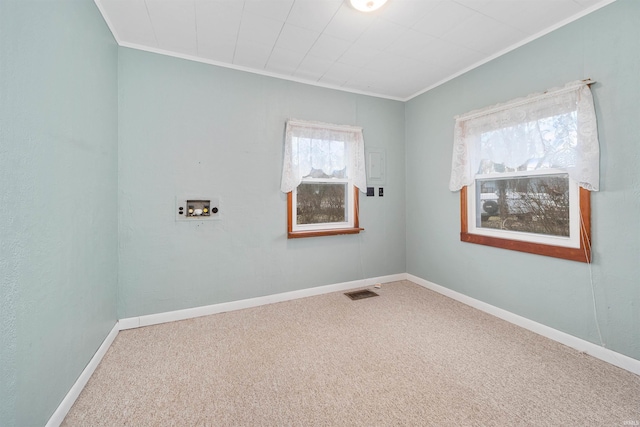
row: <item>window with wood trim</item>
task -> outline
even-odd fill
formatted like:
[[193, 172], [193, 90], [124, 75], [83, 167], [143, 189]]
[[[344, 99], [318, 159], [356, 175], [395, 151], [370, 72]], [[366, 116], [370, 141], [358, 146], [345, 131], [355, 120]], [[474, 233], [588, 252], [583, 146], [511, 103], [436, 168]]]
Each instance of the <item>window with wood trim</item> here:
[[361, 128], [311, 122], [289, 121], [286, 128], [285, 149], [281, 190], [287, 193], [288, 237], [293, 238], [359, 233], [362, 229], [359, 223], [359, 188], [366, 188], [364, 161], [364, 148]]
[[358, 189], [351, 184], [345, 183], [308, 183], [304, 182], [287, 195], [288, 207], [288, 238], [323, 236], [341, 234], [356, 234], [363, 230], [359, 225], [358, 211], [359, 207], [359, 200]]
[[461, 190], [461, 241], [584, 262], [591, 262], [591, 233], [590, 191], [598, 191], [599, 169], [599, 152], [593, 102], [587, 82], [574, 82], [563, 87], [466, 114], [456, 119], [453, 163], [450, 187], [452, 191]]
[[[583, 262], [591, 262], [590, 209], [590, 192], [570, 180], [567, 175], [540, 175], [535, 177], [511, 178], [490, 181], [478, 180], [470, 186], [463, 187], [460, 198], [461, 206], [461, 241]], [[495, 192], [481, 192], [488, 187], [495, 188]]]

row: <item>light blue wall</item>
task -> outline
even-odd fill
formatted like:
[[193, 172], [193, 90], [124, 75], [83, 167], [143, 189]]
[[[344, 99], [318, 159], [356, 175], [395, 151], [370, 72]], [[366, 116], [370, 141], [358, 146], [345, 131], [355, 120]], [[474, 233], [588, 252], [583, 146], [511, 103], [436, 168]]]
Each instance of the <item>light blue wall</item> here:
[[24, 1], [2, 0], [0, 4], [0, 390], [0, 426], [36, 426], [45, 424], [116, 322], [117, 252], [117, 46], [94, 3], [89, 0]]
[[[640, 0], [620, 0], [529, 44], [465, 74], [406, 103], [407, 202], [407, 271], [412, 274], [589, 341], [600, 344], [595, 320], [592, 296], [592, 279], [599, 323], [604, 343], [613, 350], [640, 360], [640, 150], [638, 126], [640, 118]], [[460, 242], [459, 195], [448, 190], [452, 152], [454, 116], [471, 110], [543, 90], [582, 78], [591, 78], [599, 82], [592, 86], [598, 120], [601, 149], [601, 192], [592, 194], [593, 265], [589, 265]]]
[[[404, 103], [329, 90], [129, 49], [119, 50], [119, 223], [120, 227], [119, 316], [123, 318], [249, 298], [405, 271]], [[366, 231], [359, 235], [337, 236], [287, 240], [286, 235], [286, 196], [279, 191], [283, 151], [284, 124], [290, 118], [363, 126], [366, 146], [386, 149], [388, 180], [384, 198], [361, 196], [360, 220]], [[175, 222], [175, 197], [184, 195], [221, 198], [220, 221]]]
[[[635, 126], [640, 118], [638, 74], [640, 67], [640, 1], [622, 0], [422, 95], [406, 104], [309, 86], [117, 47], [91, 0], [24, 1], [0, 0], [0, 318], [0, 425], [44, 425], [116, 321], [121, 318], [218, 303], [405, 271], [592, 342], [599, 343], [591, 295], [591, 274], [602, 335], [609, 348], [640, 360], [640, 261], [640, 147]], [[593, 78], [602, 152], [601, 192], [592, 196], [594, 256], [591, 272], [588, 265], [459, 242], [459, 196], [448, 191], [454, 115], [585, 77]], [[286, 240], [286, 198], [279, 190], [284, 122], [288, 117], [364, 126], [367, 147], [386, 149], [388, 178], [384, 198], [361, 197], [361, 223], [367, 230], [359, 235]], [[174, 221], [174, 197], [189, 194], [221, 197], [222, 221], [181, 223]]]

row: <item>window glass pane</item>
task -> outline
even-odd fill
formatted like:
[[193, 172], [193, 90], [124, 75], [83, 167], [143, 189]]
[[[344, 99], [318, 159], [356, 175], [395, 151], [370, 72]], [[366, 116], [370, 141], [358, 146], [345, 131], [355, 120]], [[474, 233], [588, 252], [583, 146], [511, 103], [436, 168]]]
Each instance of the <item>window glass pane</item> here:
[[476, 228], [488, 228], [566, 237], [570, 237], [569, 194], [569, 177], [565, 174], [505, 179], [476, 180]]
[[346, 199], [347, 189], [347, 183], [302, 183], [297, 188], [297, 224], [307, 224], [330, 223], [346, 222], [347, 218], [346, 209], [347, 203]]

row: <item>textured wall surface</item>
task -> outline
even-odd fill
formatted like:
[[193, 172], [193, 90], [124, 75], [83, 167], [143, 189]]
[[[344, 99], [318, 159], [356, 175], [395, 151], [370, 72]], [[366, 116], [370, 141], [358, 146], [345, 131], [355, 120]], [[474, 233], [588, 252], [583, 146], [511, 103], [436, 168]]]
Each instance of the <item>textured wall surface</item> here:
[[[621, 0], [422, 95], [405, 104], [308, 86], [118, 47], [91, 0], [22, 1], [0, 0], [0, 403], [0, 426], [44, 425], [112, 327], [116, 319], [218, 303], [405, 271], [581, 338], [600, 344], [597, 324], [607, 347], [640, 360], [640, 261], [640, 145], [637, 140], [640, 56], [640, 1]], [[601, 145], [601, 192], [592, 195], [594, 256], [593, 266], [459, 242], [459, 195], [448, 191], [454, 115], [586, 77], [593, 78]], [[387, 178], [384, 198], [361, 196], [361, 235], [286, 240], [286, 197], [279, 190], [284, 124], [288, 117], [363, 126], [366, 146], [386, 150]], [[175, 196], [221, 197], [221, 221], [175, 222]]]
[[[237, 300], [405, 271], [404, 103], [334, 91], [124, 48], [119, 52], [119, 223], [120, 227], [119, 314], [122, 318]], [[363, 126], [366, 147], [385, 148], [387, 157], [387, 184], [384, 198], [361, 196], [360, 223], [366, 229], [362, 234], [287, 240], [286, 235], [286, 195], [279, 191], [283, 153], [284, 125], [288, 118]], [[221, 198], [221, 221], [175, 222], [175, 198], [182, 195]]]
[[0, 303], [0, 426], [36, 426], [45, 424], [116, 322], [117, 256], [117, 47], [95, 4], [91, 0], [23, 1], [1, 0], [0, 5]]
[[[640, 1], [620, 0], [612, 4], [457, 78], [407, 103], [406, 109], [407, 169], [407, 269], [410, 273], [583, 339], [601, 344], [597, 324], [607, 348], [640, 359], [640, 235], [640, 147], [637, 128], [640, 113], [638, 73], [640, 64]], [[478, 108], [541, 91], [581, 78], [591, 78], [599, 82], [592, 86], [598, 120], [601, 149], [601, 192], [592, 194], [593, 265], [589, 265], [460, 242], [459, 193], [448, 192], [452, 150], [454, 116]], [[424, 182], [430, 183], [430, 192], [421, 191]], [[596, 309], [592, 297], [592, 285]]]

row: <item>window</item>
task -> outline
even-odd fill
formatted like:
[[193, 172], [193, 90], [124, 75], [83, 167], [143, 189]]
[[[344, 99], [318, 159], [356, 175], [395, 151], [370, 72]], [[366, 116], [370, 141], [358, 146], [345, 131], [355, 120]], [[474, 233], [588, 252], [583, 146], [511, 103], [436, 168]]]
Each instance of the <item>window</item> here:
[[359, 189], [366, 189], [366, 182], [364, 160], [364, 143], [361, 128], [312, 122], [288, 121], [286, 126], [284, 159], [281, 190], [288, 194], [288, 237], [292, 238], [359, 233], [362, 229], [359, 225]]
[[586, 262], [591, 261], [590, 210], [590, 191], [597, 191], [599, 179], [599, 150], [593, 101], [587, 80], [568, 84], [563, 87], [469, 113], [456, 118], [455, 136], [450, 189], [454, 191], [461, 190], [461, 241]]

